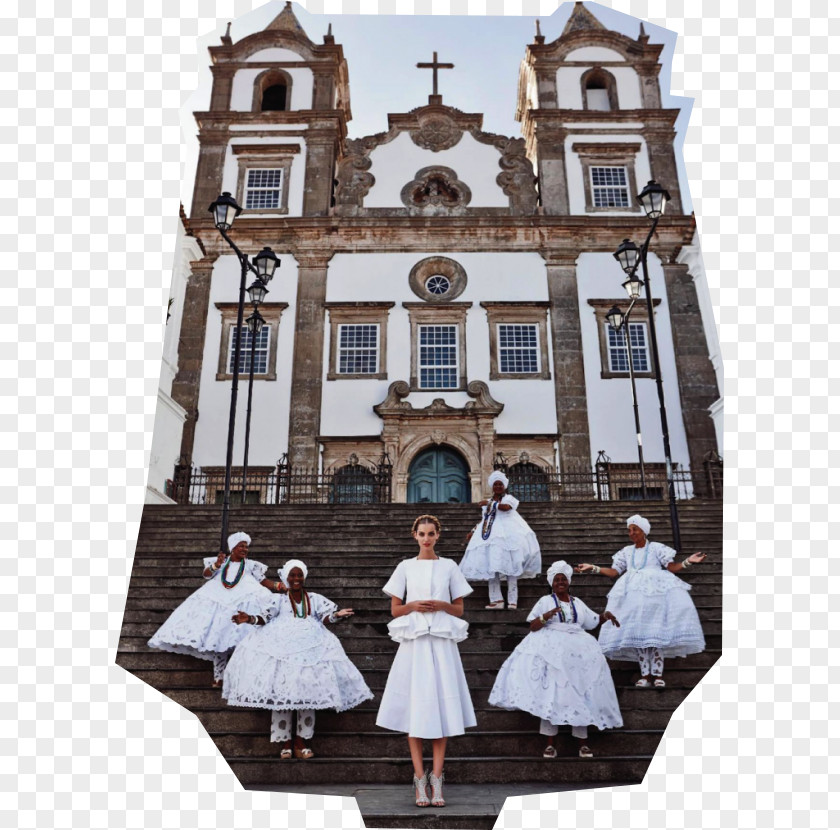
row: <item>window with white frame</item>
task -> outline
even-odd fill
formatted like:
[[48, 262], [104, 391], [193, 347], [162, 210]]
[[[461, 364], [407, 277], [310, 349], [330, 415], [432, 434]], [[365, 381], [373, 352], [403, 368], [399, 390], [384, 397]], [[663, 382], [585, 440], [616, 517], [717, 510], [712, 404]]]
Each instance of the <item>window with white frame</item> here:
[[499, 324], [497, 334], [498, 340], [499, 374], [514, 374], [540, 373], [540, 356], [538, 326], [534, 324]]
[[[628, 355], [624, 328], [616, 331], [607, 323], [603, 323], [606, 327], [608, 357], [610, 371], [614, 373], [629, 373]], [[630, 349], [632, 356], [634, 373], [646, 373], [650, 372], [647, 341], [647, 324], [640, 322], [629, 322], [629, 329]]]
[[[263, 375], [268, 372], [269, 354], [269, 346], [271, 326], [265, 324], [256, 337], [256, 341], [253, 345], [254, 353], [254, 375]], [[239, 357], [239, 373], [250, 373], [252, 344], [254, 336], [246, 326], [242, 328], [242, 344]], [[230, 335], [229, 354], [227, 365], [229, 375], [234, 373], [235, 350], [239, 332], [235, 325], [232, 325]]]
[[280, 208], [282, 204], [282, 199], [284, 172], [284, 168], [249, 168], [246, 172], [244, 204], [244, 209], [257, 210], [271, 210]]
[[379, 370], [379, 324], [341, 324], [338, 328], [338, 348], [337, 373], [341, 375], [352, 374], [350, 375], [377, 374]]
[[623, 167], [590, 166], [589, 170], [591, 179], [592, 204], [597, 208], [625, 208], [630, 207], [630, 197], [628, 183], [627, 168]]
[[419, 325], [417, 329], [418, 335], [418, 351], [419, 389], [453, 389], [459, 387], [458, 354], [459, 349], [458, 338], [458, 327], [454, 325]]

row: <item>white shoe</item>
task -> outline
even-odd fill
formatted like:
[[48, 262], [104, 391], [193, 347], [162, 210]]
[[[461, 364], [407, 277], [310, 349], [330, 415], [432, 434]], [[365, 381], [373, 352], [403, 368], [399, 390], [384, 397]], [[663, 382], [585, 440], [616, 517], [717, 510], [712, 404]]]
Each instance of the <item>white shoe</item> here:
[[491, 603], [485, 606], [485, 610], [504, 610], [505, 604], [503, 600], [499, 600]]

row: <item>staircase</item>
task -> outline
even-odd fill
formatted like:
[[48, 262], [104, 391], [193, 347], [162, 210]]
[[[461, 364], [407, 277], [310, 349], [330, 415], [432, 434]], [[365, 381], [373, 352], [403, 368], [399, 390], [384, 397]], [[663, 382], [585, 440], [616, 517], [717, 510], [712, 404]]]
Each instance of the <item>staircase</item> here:
[[[216, 554], [222, 510], [214, 506], [145, 506], [116, 662], [197, 715], [244, 786], [285, 790], [302, 786], [337, 793], [336, 785], [398, 785], [405, 790], [406, 815], [376, 816], [377, 827], [492, 827], [495, 816], [436, 816], [414, 808], [409, 798], [411, 771], [405, 736], [375, 727], [376, 713], [396, 646], [387, 636], [390, 602], [381, 589], [398, 562], [417, 553], [409, 531], [421, 505], [258, 505], [233, 508], [229, 527], [252, 535], [251, 557], [268, 565], [271, 577], [287, 558], [300, 558], [309, 566], [308, 588], [356, 611], [352, 619], [332, 627], [376, 697], [348, 713], [319, 712], [313, 746], [318, 756], [308, 762], [279, 762], [279, 744], [269, 743], [269, 712], [227, 707], [212, 684], [210, 662], [147, 649], [146, 641], [177, 605], [201, 584], [202, 557]], [[451, 741], [446, 764], [447, 780], [460, 784], [486, 784], [543, 785], [544, 792], [573, 784], [580, 788], [641, 781], [674, 710], [721, 655], [722, 503], [693, 500], [678, 505], [684, 555], [702, 549], [709, 557], [685, 575], [705, 630], [707, 652], [666, 663], [667, 689], [635, 689], [638, 667], [624, 661], [611, 664], [624, 722], [622, 730], [590, 733], [595, 759], [579, 760], [569, 730], [561, 727], [556, 761], [544, 761], [536, 717], [492, 708], [486, 702], [499, 667], [529, 629], [523, 620], [534, 603], [549, 590], [544, 576], [520, 582], [519, 611], [486, 611], [486, 583], [474, 583], [475, 592], [465, 599], [465, 618], [470, 622], [470, 637], [459, 646], [477, 717], [478, 727]], [[543, 573], [555, 559], [609, 566], [612, 554], [626, 543], [625, 519], [642, 506], [634, 502], [567, 502], [560, 504], [523, 504], [519, 510], [538, 536], [543, 554]], [[478, 519], [478, 510], [472, 505], [424, 505], [444, 525], [437, 553], [459, 560], [465, 535]], [[611, 581], [603, 577], [574, 575], [571, 591], [595, 610], [603, 610]], [[651, 521], [653, 540], [671, 543], [667, 503], [644, 504], [643, 514]]]

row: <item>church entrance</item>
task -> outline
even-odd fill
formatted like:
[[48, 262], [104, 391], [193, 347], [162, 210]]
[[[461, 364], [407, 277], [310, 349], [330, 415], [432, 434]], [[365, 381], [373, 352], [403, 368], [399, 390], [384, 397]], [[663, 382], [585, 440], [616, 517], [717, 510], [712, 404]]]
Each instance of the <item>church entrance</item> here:
[[406, 503], [467, 503], [471, 501], [470, 495], [469, 472], [466, 462], [459, 453], [449, 447], [433, 447], [418, 454], [412, 462], [409, 471]]

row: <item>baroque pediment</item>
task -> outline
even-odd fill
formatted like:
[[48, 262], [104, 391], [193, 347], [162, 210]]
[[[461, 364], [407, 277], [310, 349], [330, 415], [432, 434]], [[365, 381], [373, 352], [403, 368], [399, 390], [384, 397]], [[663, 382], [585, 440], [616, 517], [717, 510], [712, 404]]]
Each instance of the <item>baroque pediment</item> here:
[[467, 387], [467, 393], [472, 399], [462, 407], [454, 407], [448, 404], [441, 398], [436, 398], [427, 407], [415, 408], [407, 399], [411, 392], [409, 384], [404, 380], [391, 382], [385, 399], [379, 404], [373, 407], [375, 413], [384, 419], [390, 417], [436, 418], [447, 417], [462, 418], [466, 416], [486, 416], [495, 417], [503, 411], [504, 405], [493, 398], [486, 383], [477, 380], [469, 383]]

